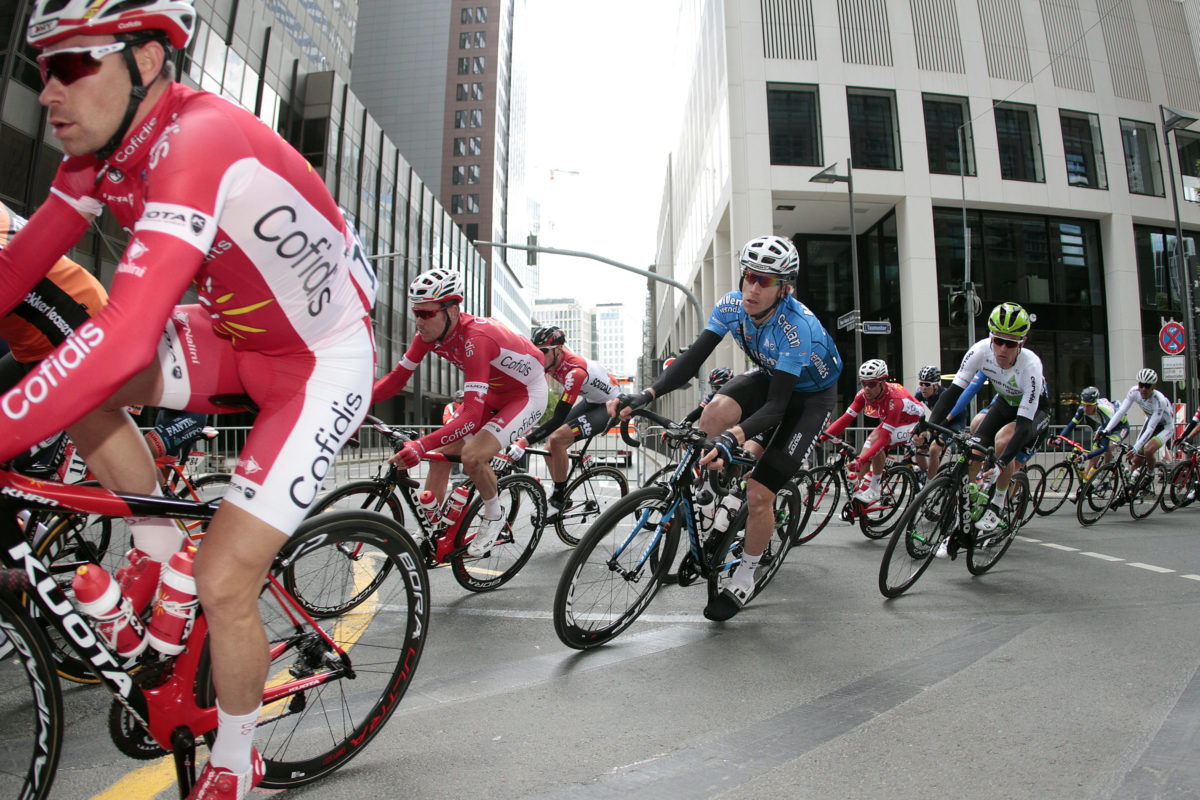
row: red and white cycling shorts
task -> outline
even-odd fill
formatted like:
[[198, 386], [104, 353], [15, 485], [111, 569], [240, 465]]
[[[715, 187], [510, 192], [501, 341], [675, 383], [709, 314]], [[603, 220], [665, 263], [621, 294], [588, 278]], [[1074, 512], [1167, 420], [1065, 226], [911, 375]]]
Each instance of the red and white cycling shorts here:
[[486, 420], [481, 429], [490, 433], [499, 441], [502, 449], [506, 448], [531, 429], [540, 419], [545, 412], [548, 399], [548, 384], [543, 380], [530, 384], [522, 385], [503, 393], [489, 392], [484, 397], [485, 410], [484, 415]]
[[163, 395], [154, 405], [183, 410], [219, 413], [237, 410], [213, 401], [223, 395], [248, 395], [258, 407], [258, 414], [241, 452], [225, 499], [288, 535], [301, 523], [331, 470], [340, 447], [359, 429], [369, 406], [374, 376], [374, 348], [371, 330], [366, 320], [339, 342], [307, 352], [275, 354], [235, 350], [228, 340], [214, 334], [209, 313], [199, 305], [177, 306], [169, 320], [157, 351], [163, 382]]

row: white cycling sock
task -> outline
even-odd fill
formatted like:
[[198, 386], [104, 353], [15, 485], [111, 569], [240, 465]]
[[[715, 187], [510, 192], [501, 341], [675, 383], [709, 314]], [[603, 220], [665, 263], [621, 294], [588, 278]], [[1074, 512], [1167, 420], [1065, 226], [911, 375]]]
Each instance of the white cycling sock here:
[[[127, 517], [125, 520], [132, 532], [134, 546], [142, 551], [153, 560], [164, 563], [182, 547], [184, 536], [182, 527], [174, 520], [152, 517]], [[162, 493], [160, 487], [156, 484], [150, 496], [162, 497]]]
[[222, 710], [218, 700], [218, 729], [216, 738], [211, 748], [210, 763], [215, 767], [224, 768], [237, 775], [243, 775], [251, 770], [251, 753], [253, 738], [257, 725], [261, 705], [252, 712], [244, 715], [231, 715]]
[[493, 520], [501, 518], [503, 512], [500, 501], [499, 495], [483, 501], [483, 517]]
[[731, 578], [731, 582], [744, 589], [749, 589], [753, 587], [754, 573], [762, 557], [762, 554], [755, 556], [743, 554], [742, 559]]

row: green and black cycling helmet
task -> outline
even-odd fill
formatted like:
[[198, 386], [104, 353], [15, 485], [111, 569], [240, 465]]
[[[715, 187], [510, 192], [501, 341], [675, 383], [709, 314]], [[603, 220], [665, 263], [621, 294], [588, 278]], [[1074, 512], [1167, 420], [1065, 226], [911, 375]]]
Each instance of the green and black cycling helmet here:
[[727, 367], [719, 367], [711, 370], [708, 376], [708, 382], [712, 391], [717, 391], [730, 380], [733, 376], [732, 370]]
[[565, 345], [566, 339], [564, 332], [556, 326], [541, 326], [534, 328], [531, 338], [534, 345], [539, 348], [547, 348], [561, 345]]
[[1098, 388], [1094, 386], [1089, 386], [1082, 391], [1080, 397], [1083, 404], [1093, 405], [1097, 403], [1100, 396], [1100, 392]]
[[989, 316], [988, 327], [991, 333], [1014, 339], [1024, 339], [1029, 333], [1031, 326], [1031, 320], [1027, 311], [1017, 303], [1005, 302], [995, 307]]

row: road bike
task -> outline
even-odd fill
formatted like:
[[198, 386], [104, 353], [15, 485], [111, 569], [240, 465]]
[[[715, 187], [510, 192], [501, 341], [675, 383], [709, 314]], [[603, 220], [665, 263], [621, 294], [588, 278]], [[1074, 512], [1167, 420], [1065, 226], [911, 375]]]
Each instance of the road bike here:
[[[318, 498], [310, 511], [310, 517], [337, 509], [353, 509], [380, 512], [402, 526], [410, 525], [415, 534], [423, 564], [429, 569], [449, 565], [456, 580], [463, 588], [477, 592], [495, 589], [512, 579], [528, 561], [539, 542], [547, 521], [547, 506], [545, 494], [539, 481], [528, 474], [506, 474], [499, 478], [499, 496], [505, 512], [505, 523], [494, 547], [483, 556], [474, 557], [467, 554], [467, 547], [482, 525], [482, 500], [471, 481], [463, 484], [468, 490], [468, 499], [457, 519], [449, 520], [440, 512], [434, 520], [420, 510], [419, 499], [423, 485], [400, 466], [385, 461], [375, 477], [342, 484]], [[394, 429], [369, 414], [366, 423], [386, 438], [396, 451], [419, 432]], [[434, 452], [423, 455], [423, 460], [458, 463], [460, 458]], [[511, 462], [502, 456], [494, 462], [503, 472], [511, 468]], [[405, 523], [405, 505], [412, 514], [412, 523]]]
[[[393, 520], [360, 511], [325, 514], [305, 520], [276, 555], [258, 601], [268, 640], [270, 667], [255, 739], [265, 763], [264, 788], [289, 788], [316, 780], [351, 760], [381, 731], [408, 688], [421, 656], [429, 621], [428, 578], [414, 543]], [[82, 543], [74, 551], [76, 558], [51, 561], [36, 554], [15, 520], [22, 508], [52, 509], [81, 517], [157, 516], [205, 522], [218, 507], [179, 499], [117, 494], [98, 488], [34, 480], [0, 469], [0, 701], [0, 797], [48, 798], [61, 752], [65, 720], [60, 683], [46, 633], [47, 627], [93, 672], [97, 681], [114, 695], [107, 728], [117, 749], [135, 759], [150, 759], [173, 753], [181, 798], [189, 792], [195, 779], [195, 745], [213, 742], [217, 720], [205, 615], [201, 608], [178, 656], [164, 657], [150, 649], [133, 659], [121, 659], [72, 601], [71, 579], [78, 567], [99, 568]]]
[[[834, 456], [827, 464], [806, 471], [812, 486], [808, 504], [810, 514], [806, 526], [798, 530], [797, 544], [808, 542], [823, 530], [838, 511], [842, 520], [849, 523], [857, 521], [863, 535], [872, 539], [882, 539], [891, 532], [903, 508], [917, 492], [917, 481], [912, 465], [898, 464], [886, 467], [879, 483], [880, 497], [870, 502], [864, 502], [852, 496], [857, 486], [848, 476], [846, 466], [858, 455], [852, 445], [839, 438], [824, 436], [835, 448]], [[838, 504], [844, 491], [847, 499], [844, 504]]]
[[1081, 445], [1068, 438], [1059, 435], [1054, 439], [1073, 449], [1067, 456], [1049, 467], [1036, 485], [1032, 483], [1035, 512], [1041, 516], [1047, 516], [1055, 512], [1069, 499], [1076, 503], [1078, 491], [1072, 497], [1072, 492], [1077, 483], [1080, 489], [1092, 478], [1094, 470], [1085, 464], [1084, 457], [1087, 452]]
[[1134, 470], [1123, 456], [1131, 452], [1132, 447], [1124, 443], [1114, 443], [1117, 451], [1113, 462], [1099, 467], [1088, 483], [1081, 489], [1076, 502], [1076, 515], [1080, 524], [1087, 526], [1095, 523], [1111, 508], [1128, 504], [1130, 515], [1135, 519], [1142, 519], [1148, 516], [1159, 503], [1168, 481], [1165, 467], [1159, 464], [1152, 468], [1145, 464]]
[[1003, 505], [999, 512], [1000, 524], [992, 531], [977, 531], [974, 526], [994, 496], [995, 484], [991, 485], [986, 493], [980, 491], [969, 475], [969, 461], [983, 460], [981, 471], [992, 469], [996, 463], [994, 448], [980, 446], [968, 432], [958, 432], [927, 422], [932, 429], [948, 437], [946, 455], [949, 459], [950, 468], [935, 475], [902, 513], [885, 550], [879, 571], [878, 586], [885, 598], [899, 597], [917, 581], [934, 559], [940, 545], [946, 540], [948, 555], [953, 559], [965, 548], [968, 571], [980, 576], [995, 565], [1011, 545], [1022, 524], [1031, 497], [1026, 475], [1015, 471]]
[[[703, 469], [704, 478], [693, 468], [712, 445], [701, 431], [681, 425], [644, 408], [633, 411], [634, 417], [644, 417], [665, 428], [664, 435], [681, 445], [679, 464], [668, 480], [634, 490], [608, 508], [592, 525], [571, 555], [558, 582], [553, 604], [554, 627], [559, 639], [570, 648], [586, 649], [605, 644], [630, 626], [651, 602], [673, 565], [682, 530], [687, 532], [688, 549], [678, 567], [678, 583], [684, 587], [705, 578], [710, 601], [719, 594], [741, 560], [747, 509], [739, 476], [757, 461], [739, 448], [721, 478]], [[801, 498], [786, 486], [775, 497], [775, 528], [755, 574], [754, 598], [776, 575], [794, 541], [793, 525], [801, 515]], [[717, 499], [712, 519], [700, 512], [695, 497], [704, 480]], [[629, 436], [628, 421], [620, 427], [623, 440], [635, 449], [640, 443]], [[734, 510], [725, 529], [718, 522], [731, 506]]]
[[1168, 481], [1168, 489], [1163, 493], [1162, 505], [1165, 512], [1189, 505], [1195, 501], [1197, 489], [1200, 488], [1200, 448], [1187, 442], [1178, 442], [1178, 450], [1181, 458], [1170, 471]]

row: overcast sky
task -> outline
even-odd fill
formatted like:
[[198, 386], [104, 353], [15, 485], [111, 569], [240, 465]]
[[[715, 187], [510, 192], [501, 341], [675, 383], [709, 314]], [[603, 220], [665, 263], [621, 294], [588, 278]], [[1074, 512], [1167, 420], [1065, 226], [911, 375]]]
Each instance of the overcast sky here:
[[[532, 42], [528, 91], [527, 146], [530, 191], [542, 201], [540, 245], [592, 252], [645, 270], [654, 260], [654, 241], [668, 150], [677, 135], [675, 124], [662, 125], [665, 110], [673, 120], [677, 103], [661, 98], [665, 86], [675, 85], [662, 77], [673, 55], [675, 2], [616, 0], [601, 3], [578, 0], [528, 0], [526, 21]], [[570, 296], [586, 304], [620, 301], [630, 307], [639, 332], [645, 294], [643, 277], [590, 260], [542, 255], [541, 297]]]

